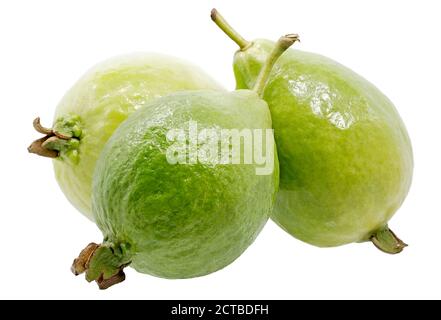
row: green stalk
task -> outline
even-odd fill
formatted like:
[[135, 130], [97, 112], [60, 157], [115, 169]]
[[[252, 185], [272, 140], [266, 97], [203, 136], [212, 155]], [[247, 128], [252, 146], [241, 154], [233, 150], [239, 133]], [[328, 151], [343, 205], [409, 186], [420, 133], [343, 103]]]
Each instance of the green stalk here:
[[220, 29], [231, 39], [240, 47], [240, 50], [246, 50], [252, 43], [244, 39], [238, 32], [233, 29], [223, 17], [216, 9], [212, 9], [211, 14], [211, 18]]
[[274, 49], [268, 57], [259, 74], [256, 80], [253, 90], [260, 96], [262, 95], [270, 74], [275, 64], [281, 55], [292, 45], [299, 40], [298, 34], [290, 34], [283, 36], [279, 39], [275, 45]]

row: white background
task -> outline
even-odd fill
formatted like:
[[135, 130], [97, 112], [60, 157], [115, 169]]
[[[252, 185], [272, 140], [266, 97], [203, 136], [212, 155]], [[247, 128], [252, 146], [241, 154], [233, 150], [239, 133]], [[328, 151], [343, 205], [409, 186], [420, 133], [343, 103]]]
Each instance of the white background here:
[[[440, 1], [386, 1], [382, 0], [356, 1], [303, 0], [293, 1], [142, 1], [82, 1], [17, 0], [0, 2], [0, 96], [2, 121], [0, 128], [2, 139], [0, 163], [0, 298], [104, 298], [179, 299], [208, 298], [243, 299], [266, 298], [276, 299], [315, 298], [441, 298], [441, 190], [440, 186], [441, 88]], [[128, 268], [126, 281], [106, 291], [99, 291], [94, 283], [89, 284], [81, 277], [74, 277], [69, 270], [72, 260], [87, 243], [102, 240], [97, 227], [84, 218], [70, 206], [55, 182], [50, 161], [28, 154], [26, 148], [36, 136], [31, 124], [35, 116], [41, 116], [44, 124], [50, 124], [57, 102], [82, 73], [97, 62], [114, 55], [136, 51], [156, 51], [179, 56], [198, 64], [229, 89], [235, 87], [231, 66], [235, 45], [218, 30], [209, 17], [211, 7], [217, 7], [248, 40], [258, 37], [273, 39], [293, 31], [301, 35], [302, 42], [296, 47], [331, 57], [355, 70], [377, 85], [394, 101], [406, 124], [413, 142], [416, 166], [413, 185], [408, 199], [389, 225], [410, 245], [401, 255], [391, 256], [382, 253], [369, 244], [354, 244], [332, 249], [319, 249], [297, 241], [270, 222], [255, 243], [233, 264], [221, 271], [201, 278], [186, 280], [166, 280], [140, 274]]]

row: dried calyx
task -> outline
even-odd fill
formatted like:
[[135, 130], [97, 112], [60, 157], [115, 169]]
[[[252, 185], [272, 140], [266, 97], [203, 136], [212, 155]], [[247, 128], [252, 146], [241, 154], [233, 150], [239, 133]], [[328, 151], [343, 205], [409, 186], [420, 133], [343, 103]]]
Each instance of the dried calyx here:
[[82, 250], [78, 257], [74, 260], [71, 269], [72, 273], [79, 275], [86, 272], [86, 279], [88, 282], [95, 281], [102, 290], [106, 289], [125, 280], [125, 274], [122, 270], [131, 263], [129, 249], [127, 245], [121, 244], [117, 246], [105, 243], [99, 245], [95, 243], [91, 243]]
[[29, 152], [45, 157], [54, 158], [66, 158], [76, 163], [79, 159], [78, 154], [78, 149], [82, 132], [80, 124], [80, 118], [75, 115], [68, 116], [59, 118], [55, 123], [54, 128], [48, 128], [41, 126], [40, 119], [38, 116], [33, 122], [33, 126], [36, 131], [44, 135], [43, 137], [36, 140], [27, 148]]

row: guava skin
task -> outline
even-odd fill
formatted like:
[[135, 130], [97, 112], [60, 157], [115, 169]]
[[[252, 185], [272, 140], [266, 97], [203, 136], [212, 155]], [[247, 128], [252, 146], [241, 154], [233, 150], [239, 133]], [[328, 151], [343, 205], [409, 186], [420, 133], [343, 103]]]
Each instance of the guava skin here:
[[[264, 92], [264, 98], [270, 108], [280, 165], [280, 188], [272, 218], [275, 222], [290, 234], [303, 241], [321, 247], [330, 247], [367, 240], [376, 232], [384, 228], [406, 197], [412, 180], [413, 160], [411, 144], [405, 126], [391, 101], [369, 82], [349, 69], [328, 58], [315, 54], [289, 49], [278, 61], [273, 70]], [[256, 40], [248, 49], [237, 52], [234, 59], [234, 69], [238, 88], [251, 88], [266, 58], [275, 44], [266, 40]]]
[[97, 65], [90, 70], [68, 91], [59, 104], [55, 113], [54, 124], [59, 124], [67, 119], [76, 118], [76, 124], [81, 130], [80, 142], [77, 150], [72, 150], [67, 154], [60, 153], [60, 156], [53, 161], [56, 178], [62, 190], [71, 203], [88, 218], [93, 220], [91, 205], [92, 179], [96, 161], [104, 145], [117, 127], [133, 112], [148, 101], [175, 91], [205, 89], [224, 90], [199, 68], [173, 57], [158, 54], [140, 53], [113, 58]]
[[129, 251], [131, 266], [139, 272], [165, 278], [189, 278], [209, 274], [230, 264], [252, 243], [266, 222], [273, 207], [278, 181], [278, 165], [275, 148], [275, 167], [272, 175], [255, 175], [256, 164], [171, 164], [166, 161], [166, 150], [174, 143], [167, 140], [166, 135], [170, 129], [187, 128], [189, 121], [197, 121], [199, 131], [204, 128], [271, 129], [271, 118], [267, 104], [252, 91], [241, 90], [233, 93], [223, 93], [212, 91], [192, 91], [172, 94], [150, 102], [130, 116], [115, 132], [106, 145], [98, 161], [94, 177], [93, 190], [93, 210], [97, 224], [103, 233], [106, 244], [117, 248], [122, 243]]

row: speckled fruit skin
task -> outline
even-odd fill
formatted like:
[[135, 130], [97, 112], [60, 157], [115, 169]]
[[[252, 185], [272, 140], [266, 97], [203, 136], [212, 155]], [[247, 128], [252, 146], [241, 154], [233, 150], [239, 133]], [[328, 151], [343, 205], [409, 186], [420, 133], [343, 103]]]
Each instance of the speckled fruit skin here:
[[204, 128], [271, 129], [271, 118], [267, 104], [252, 91], [242, 90], [233, 93], [221, 93], [213, 91], [192, 91], [172, 94], [149, 103], [129, 117], [115, 132], [104, 148], [97, 165], [94, 178], [93, 207], [97, 224], [103, 233], [105, 242], [113, 247], [130, 247], [131, 266], [140, 272], [166, 278], [189, 278], [208, 274], [226, 266], [236, 259], [254, 240], [266, 222], [272, 209], [278, 184], [278, 165], [276, 157], [274, 173], [270, 175], [255, 175], [255, 164], [248, 165], [168, 164], [165, 152], [172, 143], [165, 138], [169, 129], [188, 128], [188, 121], [197, 121], [199, 131]]
[[82, 130], [79, 149], [79, 161], [74, 162], [63, 156], [53, 160], [56, 178], [65, 195], [74, 206], [87, 217], [93, 220], [91, 205], [92, 179], [96, 161], [105, 143], [117, 127], [134, 111], [151, 99], [176, 91], [195, 89], [210, 89], [223, 90], [210, 77], [196, 67], [176, 58], [159, 54], [145, 53], [140, 53], [112, 58], [92, 68], [69, 90], [58, 105], [55, 115], [54, 124], [62, 117], [77, 115], [80, 119], [79, 125]]
[[[270, 106], [280, 164], [280, 189], [272, 219], [286, 231], [297, 238], [311, 244], [322, 247], [329, 247], [367, 240], [375, 232], [385, 226], [405, 199], [411, 183], [413, 167], [411, 144], [404, 125], [392, 103], [374, 86], [357, 74], [343, 66], [323, 56], [290, 49], [281, 57], [273, 71], [264, 93], [264, 98]], [[256, 40], [248, 49], [235, 53], [234, 66], [238, 89], [252, 87], [259, 71], [274, 43], [266, 40]]]

